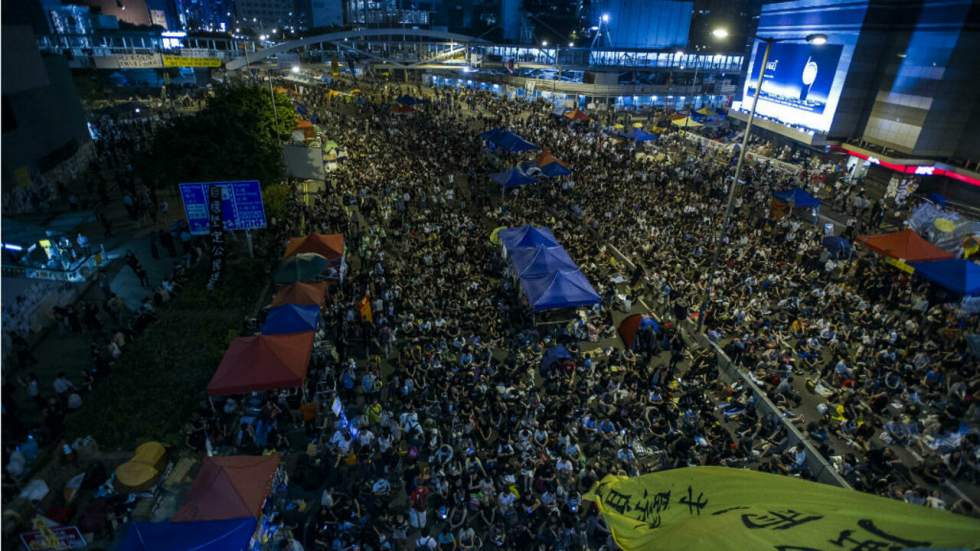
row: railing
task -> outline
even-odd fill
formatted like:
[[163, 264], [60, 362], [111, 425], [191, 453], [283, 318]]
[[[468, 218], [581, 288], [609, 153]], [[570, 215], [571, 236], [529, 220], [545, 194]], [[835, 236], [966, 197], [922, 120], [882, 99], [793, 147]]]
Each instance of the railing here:
[[[738, 383], [751, 391], [755, 399], [755, 406], [765, 416], [778, 419], [786, 430], [789, 446], [802, 445], [806, 453], [805, 465], [808, 472], [819, 482], [850, 489], [851, 487], [804, 436], [795, 425], [786, 418], [784, 414], [752, 380], [738, 368], [722, 350], [702, 333], [698, 333], [690, 322], [684, 322], [678, 325], [685, 339], [691, 339], [714, 352], [719, 369], [729, 381]], [[632, 260], [611, 244], [608, 245], [617, 258], [630, 266], [636, 267]], [[667, 310], [667, 304], [656, 304], [653, 308], [641, 302], [645, 308]]]

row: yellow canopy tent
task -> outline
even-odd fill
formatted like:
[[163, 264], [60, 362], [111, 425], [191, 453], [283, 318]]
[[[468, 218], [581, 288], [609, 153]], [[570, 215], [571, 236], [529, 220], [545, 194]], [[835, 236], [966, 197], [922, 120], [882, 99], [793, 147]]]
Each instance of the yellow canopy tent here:
[[702, 124], [695, 121], [689, 117], [685, 117], [673, 120], [672, 121], [672, 125], [683, 128], [685, 127], [690, 128], [695, 128], [703, 126]]
[[980, 540], [980, 521], [944, 511], [796, 478], [748, 470], [720, 467], [691, 467], [657, 472], [633, 478], [611, 475], [602, 479], [584, 498], [596, 503], [617, 544], [625, 551], [657, 549], [713, 550], [762, 550], [825, 551], [845, 549], [974, 548]]

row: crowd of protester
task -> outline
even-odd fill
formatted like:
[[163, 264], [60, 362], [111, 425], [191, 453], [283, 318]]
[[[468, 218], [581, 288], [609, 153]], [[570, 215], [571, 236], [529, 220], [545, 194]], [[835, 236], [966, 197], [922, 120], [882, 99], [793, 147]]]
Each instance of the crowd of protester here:
[[[314, 113], [324, 133], [347, 149], [349, 158], [329, 174], [325, 194], [293, 197], [290, 217], [273, 228], [273, 244], [307, 232], [344, 232], [352, 270], [346, 282], [332, 289], [305, 393], [275, 393], [240, 404], [232, 398], [188, 428], [188, 443], [203, 451], [207, 434], [219, 450], [253, 453], [297, 449], [289, 434], [301, 430], [304, 446], [291, 477], [318, 499], [308, 519], [296, 521], [286, 546], [319, 549], [594, 549], [611, 544], [604, 524], [582, 495], [606, 473], [634, 474], [689, 465], [727, 465], [809, 478], [806, 449], [793, 443], [782, 420], [762, 414], [750, 389], [720, 378], [716, 354], [682, 331], [698, 313], [707, 278], [706, 269], [731, 160], [725, 150], [708, 150], [678, 135], [665, 135], [637, 161], [637, 146], [613, 140], [596, 125], [572, 124], [552, 116], [549, 106], [504, 100], [484, 92], [418, 91], [430, 101], [413, 114], [394, 115], [389, 108], [400, 91], [360, 85], [363, 98], [328, 95], [323, 88], [291, 88], [294, 97]], [[820, 245], [821, 231], [807, 221], [769, 219], [769, 193], [800, 182], [800, 176], [750, 161], [716, 277], [714, 299], [703, 320], [708, 336], [753, 378], [853, 487], [914, 503], [970, 512], [968, 505], [938, 490], [944, 481], [972, 485], [977, 474], [976, 360], [969, 357], [962, 336], [976, 329], [976, 319], [958, 317], [940, 292], [863, 254], [845, 260], [830, 258]], [[528, 223], [549, 227], [603, 297], [603, 303], [559, 323], [536, 325], [490, 234], [494, 228]], [[576, 172], [562, 181], [547, 181], [500, 196], [486, 176], [521, 159], [487, 152], [478, 133], [504, 125], [568, 163]], [[660, 313], [661, 331], [642, 335], [634, 349], [613, 346], [616, 318], [641, 299]], [[556, 343], [567, 346], [573, 358], [544, 367], [543, 354]], [[848, 232], [874, 227], [874, 219], [861, 215]], [[925, 461], [909, 465], [904, 446], [913, 446]], [[256, 423], [239, 423], [243, 410], [258, 412]]]
[[[709, 149], [674, 132], [644, 147], [614, 138], [597, 125], [554, 118], [550, 105], [507, 100], [486, 92], [433, 89], [414, 92], [428, 101], [411, 114], [392, 114], [390, 105], [403, 90], [357, 83], [361, 96], [330, 95], [325, 88], [282, 84], [314, 115], [325, 136], [341, 144], [349, 156], [328, 174], [325, 193], [291, 196], [287, 218], [272, 221], [266, 254], [277, 259], [286, 238], [311, 232], [344, 233], [351, 270], [344, 283], [332, 286], [304, 391], [231, 398], [201, 412], [187, 428], [187, 445], [203, 453], [288, 453], [292, 483], [315, 497], [306, 517], [283, 516], [294, 537], [282, 540], [287, 549], [614, 549], [598, 511], [581, 497], [606, 473], [635, 474], [690, 465], [726, 465], [809, 478], [806, 449], [793, 444], [783, 420], [763, 414], [751, 389], [719, 377], [718, 354], [691, 339], [691, 321], [701, 316], [707, 336], [751, 376], [855, 489], [969, 514], [969, 506], [940, 491], [943, 481], [974, 486], [978, 472], [977, 395], [980, 383], [963, 337], [978, 330], [976, 319], [959, 316], [942, 292], [863, 253], [835, 259], [821, 246], [822, 229], [796, 218], [770, 219], [770, 193], [810, 179], [756, 160], [748, 162], [707, 311], [701, 312], [713, 242], [733, 162], [730, 148]], [[603, 298], [603, 303], [551, 324], [536, 324], [490, 232], [523, 223], [549, 227]], [[527, 157], [488, 153], [478, 133], [502, 126], [547, 149], [574, 169], [573, 175], [501, 194], [486, 177]], [[660, 331], [643, 333], [634, 347], [616, 346], [616, 320], [639, 303], [648, 304], [660, 318]], [[64, 331], [111, 326], [96, 306], [92, 325], [87, 312], [66, 313]], [[844, 234], [874, 229], [879, 220], [858, 208]], [[51, 399], [67, 403], [84, 382], [64, 381]], [[560, 343], [573, 357], [543, 366], [543, 354]], [[145, 202], [134, 181], [134, 204]], [[908, 447], [925, 459], [911, 464]]]

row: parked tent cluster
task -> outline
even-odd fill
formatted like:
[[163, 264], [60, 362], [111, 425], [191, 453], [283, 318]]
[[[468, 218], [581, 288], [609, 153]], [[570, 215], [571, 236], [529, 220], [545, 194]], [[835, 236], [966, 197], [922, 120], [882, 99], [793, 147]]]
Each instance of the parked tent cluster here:
[[[290, 239], [286, 245], [283, 261], [273, 280], [289, 282], [275, 293], [260, 334], [236, 338], [230, 344], [207, 387], [209, 396], [233, 395], [257, 391], [302, 387], [306, 377], [321, 315], [320, 309], [327, 297], [327, 280], [342, 277], [345, 254], [343, 235], [312, 234]], [[169, 522], [155, 523], [132, 523], [119, 549], [126, 551], [160, 551], [176, 549], [223, 550], [241, 551], [248, 548], [256, 533], [264, 502], [270, 493], [280, 462], [279, 455], [207, 457], [196, 477], [186, 501]]]
[[594, 305], [600, 302], [600, 298], [585, 276], [563, 248], [559, 245], [552, 232], [548, 228], [528, 226], [505, 229], [499, 232], [498, 237], [510, 262], [511, 269], [520, 282], [521, 287], [534, 312], [554, 309], [569, 308]]
[[894, 233], [859, 236], [857, 240], [867, 247], [884, 256], [901, 262], [900, 267], [905, 267], [924, 278], [956, 294], [966, 296], [980, 296], [980, 267], [973, 261], [955, 258], [951, 252], [934, 245], [909, 228]]

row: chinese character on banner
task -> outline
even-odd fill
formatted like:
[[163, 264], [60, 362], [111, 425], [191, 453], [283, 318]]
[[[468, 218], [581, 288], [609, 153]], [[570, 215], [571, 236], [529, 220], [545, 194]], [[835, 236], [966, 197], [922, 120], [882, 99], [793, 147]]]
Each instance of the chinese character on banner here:
[[211, 272], [207, 286], [209, 290], [213, 289], [220, 280], [223, 265], [224, 247], [223, 233], [224, 231], [224, 224], [222, 214], [222, 186], [213, 185], [209, 187], [209, 228], [211, 239]]

